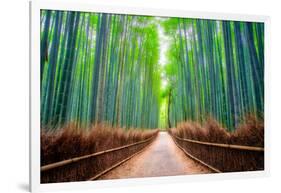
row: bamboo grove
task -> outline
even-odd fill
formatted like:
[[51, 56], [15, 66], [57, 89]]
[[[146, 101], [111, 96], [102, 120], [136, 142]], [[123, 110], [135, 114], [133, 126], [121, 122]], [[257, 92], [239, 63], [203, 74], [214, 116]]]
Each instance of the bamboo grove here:
[[69, 122], [75, 122], [84, 127], [93, 124], [106, 123], [112, 126], [131, 128], [157, 128], [160, 99], [159, 95], [160, 89], [160, 73], [157, 68], [158, 52], [157, 29], [150, 17], [143, 17], [93, 13], [55, 11], [43, 10], [41, 14], [41, 127], [51, 129], [57, 128]]
[[257, 117], [263, 118], [264, 92], [263, 75], [264, 77], [264, 27], [262, 23], [227, 21], [220, 21], [196, 19], [183, 19], [173, 18], [165, 21], [163, 25], [166, 33], [171, 39], [170, 49], [168, 52], [169, 63], [166, 67], [166, 74], [169, 84], [166, 92], [168, 107], [168, 123], [170, 127], [176, 126], [178, 122], [181, 122], [189, 120], [202, 122], [208, 117], [213, 117], [229, 130], [235, 129], [242, 119], [248, 115], [253, 115]]
[[[221, 21], [197, 19], [164, 18], [97, 13], [41, 10], [41, 18], [41, 127], [49, 129], [58, 128], [67, 123], [73, 122], [85, 127], [94, 124], [105, 123], [113, 127], [136, 128], [159, 128], [162, 120], [161, 111], [165, 111], [164, 127], [176, 127], [178, 123], [190, 120], [201, 122], [210, 116], [214, 118], [229, 130], [235, 129], [243, 117], [249, 114], [263, 118], [264, 92], [263, 78], [264, 66], [264, 27], [262, 23], [230, 21]], [[160, 27], [169, 41], [166, 53], [166, 62], [164, 66], [159, 64], [161, 43], [159, 36]], [[164, 86], [163, 81], [168, 82]]]

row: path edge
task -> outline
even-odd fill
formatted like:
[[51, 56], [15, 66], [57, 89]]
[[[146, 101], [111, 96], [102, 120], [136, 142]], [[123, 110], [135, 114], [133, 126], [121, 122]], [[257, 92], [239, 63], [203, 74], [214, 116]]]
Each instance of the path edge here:
[[124, 163], [128, 161], [137, 155], [141, 153], [147, 149], [155, 140], [158, 137], [159, 133], [157, 133], [157, 134], [151, 141], [151, 142], [139, 151], [128, 157], [121, 161], [117, 163], [105, 170], [91, 178], [86, 181], [88, 181], [99, 180], [97, 179], [104, 175], [116, 168]]
[[185, 155], [186, 155], [193, 160], [199, 163], [210, 170], [215, 173], [222, 173], [222, 171], [218, 170], [219, 169], [213, 167], [194, 156], [189, 153], [177, 143], [173, 136], [169, 133], [169, 134], [171, 137], [173, 141], [178, 148], [183, 151]]

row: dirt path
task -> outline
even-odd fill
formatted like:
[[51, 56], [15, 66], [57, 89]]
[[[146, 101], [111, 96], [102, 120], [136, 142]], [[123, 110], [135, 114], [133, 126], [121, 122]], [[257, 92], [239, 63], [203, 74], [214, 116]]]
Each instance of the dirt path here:
[[114, 179], [127, 178], [148, 177], [171, 176], [175, 175], [198, 174], [207, 173], [211, 173], [211, 171], [189, 158], [176, 146], [171, 137], [167, 132], [160, 132], [154, 142], [143, 152], [137, 155], [128, 161], [101, 177], [100, 179]]

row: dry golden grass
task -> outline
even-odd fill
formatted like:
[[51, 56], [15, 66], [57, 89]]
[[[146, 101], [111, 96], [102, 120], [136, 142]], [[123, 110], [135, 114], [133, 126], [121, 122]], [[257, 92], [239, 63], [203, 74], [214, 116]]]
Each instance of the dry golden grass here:
[[[94, 153], [142, 141], [155, 135], [159, 131], [155, 130], [151, 131], [146, 130], [146, 131], [135, 130], [131, 129], [127, 131], [119, 128], [111, 128], [102, 124], [94, 126], [87, 130], [84, 130], [75, 126], [75, 124], [69, 124], [64, 127], [56, 131], [49, 131], [47, 132], [43, 130], [41, 134], [41, 166], [72, 158]], [[99, 173], [143, 148], [146, 144], [142, 144], [122, 150], [92, 158], [80, 161], [77, 163], [53, 169], [49, 171], [41, 172], [41, 182], [44, 183], [87, 180]]]
[[[233, 132], [229, 132], [216, 121], [210, 117], [203, 125], [193, 122], [186, 122], [179, 124], [177, 128], [170, 129], [169, 131], [172, 135], [187, 139], [191, 139], [206, 142], [251, 146], [264, 147], [264, 125], [262, 119], [258, 119], [254, 116], [246, 116], [244, 119], [242, 124]], [[177, 139], [177, 141], [185, 150], [206, 163], [224, 172], [245, 171], [260, 170], [264, 170], [264, 153], [244, 150], [226, 149], [227, 148], [209, 146], [187, 142], [183, 142]]]
[[259, 120], [255, 117], [251, 115], [245, 117], [243, 125], [242, 123], [232, 134], [231, 137], [231, 143], [235, 144], [239, 144], [251, 146], [256, 146], [263, 147], [264, 145], [264, 122], [263, 120]]

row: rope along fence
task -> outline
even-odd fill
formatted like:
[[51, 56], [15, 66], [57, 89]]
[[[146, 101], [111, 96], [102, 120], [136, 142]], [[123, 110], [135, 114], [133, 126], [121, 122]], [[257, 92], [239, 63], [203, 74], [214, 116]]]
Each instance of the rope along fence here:
[[243, 145], [226, 144], [205, 142], [189, 139], [185, 139], [175, 136], [170, 133], [173, 139], [177, 146], [185, 152], [188, 156], [204, 165], [213, 171], [218, 173], [221, 172], [230, 172], [247, 171], [264, 170], [264, 147], [241, 146]]
[[60, 182], [79, 181], [92, 180], [96, 179], [107, 172], [116, 167], [143, 150], [147, 146], [157, 137], [157, 133], [148, 139], [142, 141], [127, 145], [91, 154], [73, 158], [42, 166], [40, 167], [41, 173], [41, 183], [50, 183]]

